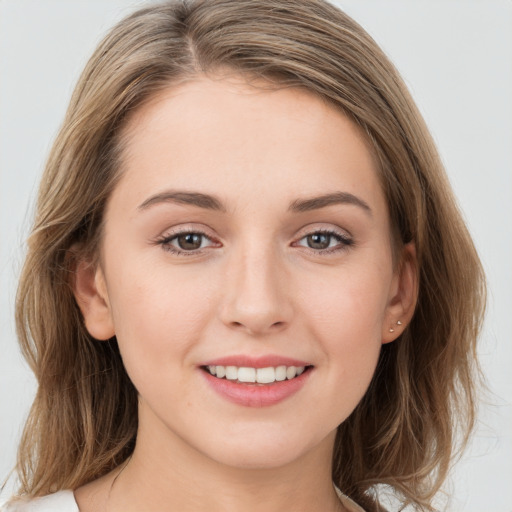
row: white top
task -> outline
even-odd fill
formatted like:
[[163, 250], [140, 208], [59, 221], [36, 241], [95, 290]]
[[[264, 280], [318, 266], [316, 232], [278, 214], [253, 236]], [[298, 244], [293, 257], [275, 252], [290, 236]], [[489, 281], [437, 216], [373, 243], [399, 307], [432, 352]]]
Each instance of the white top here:
[[71, 490], [64, 490], [43, 497], [26, 500], [19, 500], [0, 508], [0, 512], [80, 512], [73, 493]]
[[[0, 508], [0, 512], [80, 512], [72, 490], [64, 490], [43, 497], [27, 500], [20, 500]], [[336, 491], [342, 503], [349, 512], [364, 512], [363, 509], [349, 498], [336, 489]]]

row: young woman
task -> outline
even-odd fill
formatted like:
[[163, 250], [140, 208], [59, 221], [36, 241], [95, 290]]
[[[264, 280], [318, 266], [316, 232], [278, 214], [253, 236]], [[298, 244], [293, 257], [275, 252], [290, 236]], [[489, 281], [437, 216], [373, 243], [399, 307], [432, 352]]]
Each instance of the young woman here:
[[140, 10], [119, 23], [101, 43], [81, 77], [42, 180], [34, 226], [18, 294], [17, 319], [21, 345], [40, 384], [19, 451], [20, 497], [5, 510], [106, 511], [296, 510], [382, 510], [378, 496], [383, 488], [393, 491], [401, 504], [428, 511], [451, 465], [456, 431], [466, 440], [474, 418], [474, 353], [484, 305], [484, 280], [478, 257], [457, 209], [433, 142], [397, 71], [363, 29], [336, 8], [320, 0], [197, 0], [188, 2], [167, 2]]

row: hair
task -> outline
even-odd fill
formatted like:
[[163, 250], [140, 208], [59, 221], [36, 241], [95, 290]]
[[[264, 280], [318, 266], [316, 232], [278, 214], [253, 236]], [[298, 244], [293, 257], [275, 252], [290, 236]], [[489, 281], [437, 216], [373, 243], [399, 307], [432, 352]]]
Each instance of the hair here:
[[100, 44], [87, 65], [72, 96], [64, 122], [51, 151], [40, 185], [35, 219], [17, 295], [16, 321], [21, 348], [38, 381], [38, 389], [20, 444], [17, 468], [21, 494], [36, 496], [67, 488], [76, 488], [112, 470], [133, 452], [137, 429], [137, 393], [125, 372], [115, 338], [100, 342], [88, 334], [70, 284], [76, 259], [96, 254], [100, 243], [105, 205], [122, 172], [123, 130], [131, 114], [158, 92], [198, 76], [226, 69], [274, 87], [300, 87], [328, 101], [361, 127], [377, 159], [379, 176], [387, 200], [397, 248], [413, 241], [417, 252], [418, 296], [414, 317], [397, 341], [383, 345], [374, 377], [365, 395], [350, 417], [338, 427], [332, 470], [333, 482], [355, 501], [371, 510], [379, 510], [377, 490], [383, 485], [417, 510], [433, 510], [432, 501], [445, 479], [455, 456], [466, 442], [475, 420], [475, 377], [478, 373], [475, 348], [485, 308], [485, 282], [479, 259], [459, 211], [434, 144], [422, 118], [396, 69], [369, 35], [347, 15], [323, 0], [185, 0], [146, 6], [118, 23]]

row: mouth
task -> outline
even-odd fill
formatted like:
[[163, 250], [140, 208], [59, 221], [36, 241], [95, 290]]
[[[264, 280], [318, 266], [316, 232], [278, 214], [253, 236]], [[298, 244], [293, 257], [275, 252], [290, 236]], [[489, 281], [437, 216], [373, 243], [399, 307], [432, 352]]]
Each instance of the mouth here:
[[241, 406], [257, 408], [272, 406], [289, 399], [300, 391], [310, 379], [314, 366], [298, 360], [272, 355], [257, 357], [250, 357], [241, 355], [225, 356], [221, 359], [203, 363], [200, 367], [207, 383], [216, 394], [224, 399]]
[[241, 367], [235, 366], [210, 365], [200, 367], [206, 372], [217, 379], [230, 381], [234, 383], [244, 384], [267, 385], [285, 381], [293, 380], [312, 369], [313, 365], [299, 366], [287, 366], [283, 365], [260, 368], [245, 366]]

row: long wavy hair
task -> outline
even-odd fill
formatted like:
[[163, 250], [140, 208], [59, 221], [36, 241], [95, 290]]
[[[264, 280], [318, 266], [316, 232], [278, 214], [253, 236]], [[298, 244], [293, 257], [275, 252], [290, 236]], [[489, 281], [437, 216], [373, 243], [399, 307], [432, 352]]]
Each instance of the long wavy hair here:
[[432, 510], [432, 499], [440, 489], [457, 451], [466, 441], [475, 419], [476, 345], [485, 305], [485, 282], [478, 256], [458, 209], [434, 143], [398, 72], [370, 36], [352, 19], [332, 5], [321, 0], [179, 0], [145, 7], [124, 19], [109, 32], [90, 59], [76, 87], [63, 124], [52, 149], [40, 185], [35, 220], [18, 289], [16, 317], [20, 345], [38, 381], [38, 389], [20, 444], [17, 468], [21, 494], [36, 496], [82, 485], [107, 473], [129, 457], [134, 448], [137, 429], [137, 394], [124, 369], [115, 338], [106, 342], [93, 339], [87, 332], [70, 284], [74, 258], [97, 252], [105, 206], [122, 170], [119, 164], [123, 146], [120, 134], [131, 113], [162, 89], [225, 68], [274, 87], [301, 87], [329, 101], [362, 128], [377, 158], [381, 183], [388, 203], [397, 248], [413, 240], [418, 256], [419, 293], [414, 318], [397, 341], [383, 346], [376, 372], [366, 395], [348, 419], [338, 427], [333, 458], [332, 480], [342, 491], [369, 510], [380, 510], [376, 492], [382, 484], [417, 510]]

